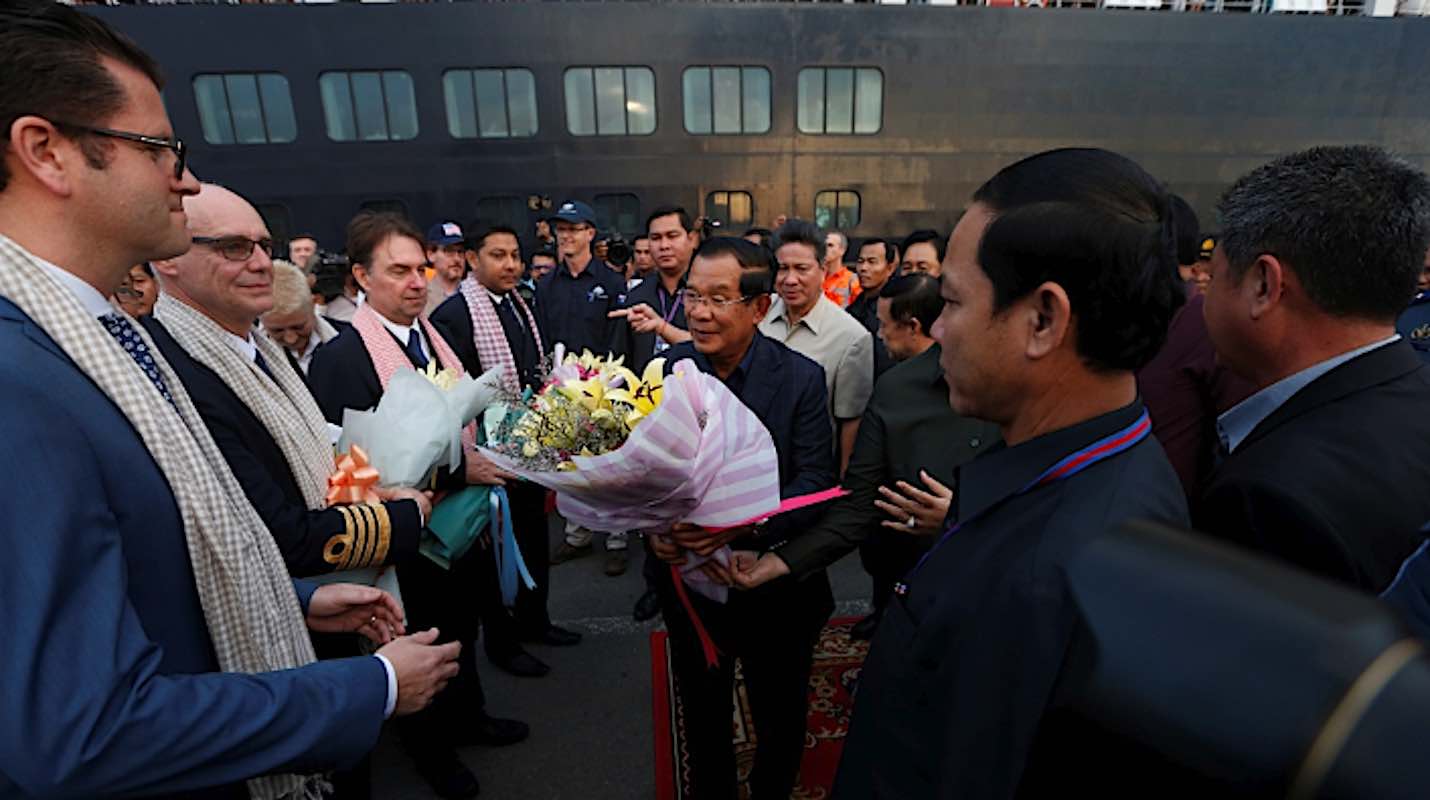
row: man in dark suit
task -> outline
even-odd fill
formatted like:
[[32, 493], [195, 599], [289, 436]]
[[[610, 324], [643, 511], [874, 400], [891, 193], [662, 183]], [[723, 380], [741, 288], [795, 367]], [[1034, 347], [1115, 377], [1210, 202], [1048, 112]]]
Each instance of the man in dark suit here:
[[[948, 528], [897, 585], [865, 662], [833, 797], [851, 800], [1079, 796], [1157, 796], [1157, 785], [1117, 786], [1127, 754], [1088, 739], [1088, 725], [1058, 724], [1081, 644], [1088, 641], [1066, 578], [1068, 564], [1092, 541], [1132, 518], [1185, 524], [1185, 499], [1137, 394], [1133, 372], [1156, 353], [1179, 298], [1165, 194], [1160, 183], [1131, 161], [1103, 150], [1066, 149], [1036, 155], [1006, 167], [981, 187], [950, 238], [941, 274], [942, 311], [934, 327], [950, 406], [959, 414], [994, 421], [1004, 442], [958, 467]], [[1120, 791], [1089, 791], [1110, 784]]]
[[[427, 298], [424, 270], [426, 263], [422, 234], [406, 219], [390, 213], [363, 212], [347, 225], [347, 250], [353, 272], [368, 297], [354, 315], [352, 326], [314, 353], [308, 380], [319, 406], [330, 423], [341, 424], [344, 409], [375, 409], [392, 374], [398, 369], [423, 368], [435, 361], [443, 368], [460, 370], [462, 365], [423, 313]], [[400, 576], [410, 618], [435, 621], [445, 636], [462, 643], [461, 675], [428, 711], [404, 721], [399, 730], [423, 777], [442, 797], [472, 797], [480, 790], [477, 777], [457, 759], [455, 744], [510, 744], [527, 738], [527, 725], [516, 721], [491, 718], [485, 712], [485, 697], [477, 674], [474, 647], [479, 620], [472, 610], [479, 607], [484, 586], [496, 578], [481, 546], [474, 546], [446, 570], [426, 558], [413, 559]], [[476, 451], [464, 448], [463, 462], [457, 470], [438, 472], [436, 488], [452, 490], [471, 484], [495, 485], [514, 477], [497, 469]]]
[[[516, 231], [502, 226], [470, 226], [463, 253], [470, 275], [435, 311], [430, 320], [457, 355], [467, 373], [476, 376], [493, 367], [506, 367], [507, 387], [513, 392], [540, 390], [542, 339], [534, 312], [515, 292], [522, 271]], [[484, 646], [489, 658], [510, 673], [526, 676], [544, 676], [550, 668], [520, 647], [523, 638], [558, 646], [578, 644], [581, 635], [552, 625], [547, 607], [549, 592], [548, 532], [544, 488], [522, 480], [504, 481], [511, 504], [514, 532], [525, 562], [537, 586], [535, 590], [520, 586], [512, 613], [503, 606], [496, 581], [488, 581], [482, 605], [486, 631]], [[476, 307], [483, 334], [479, 342], [471, 301], [485, 302], [489, 308]], [[482, 348], [489, 350], [485, 362], [482, 357]]]
[[[807, 686], [815, 642], [834, 605], [828, 578], [821, 570], [803, 580], [779, 579], [752, 591], [732, 594], [724, 606], [692, 593], [690, 600], [721, 654], [716, 667], [707, 666], [695, 629], [676, 592], [669, 568], [647, 572], [657, 589], [670, 638], [671, 660], [688, 732], [690, 783], [697, 798], [734, 798], [736, 774], [731, 728], [734, 659], [741, 659], [758, 743], [750, 784], [754, 798], [788, 798], [793, 787], [803, 749], [807, 707]], [[670, 348], [666, 369], [689, 357], [702, 371], [717, 376], [763, 422], [773, 438], [778, 457], [781, 497], [792, 497], [827, 489], [835, 484], [835, 463], [823, 373], [817, 364], [758, 332], [758, 323], [769, 308], [773, 271], [764, 250], [741, 239], [721, 237], [705, 242], [697, 252], [684, 295], [693, 341]], [[706, 556], [726, 544], [762, 551], [776, 548], [805, 532], [821, 510], [809, 509], [776, 517], [762, 525], [712, 533], [680, 523], [668, 535], [647, 538], [656, 556], [669, 563], [684, 563], [686, 550]]]
[[0, 7], [0, 112], [6, 144], [0, 166], [0, 417], [1, 514], [11, 522], [0, 567], [0, 601], [6, 606], [6, 645], [0, 652], [0, 797], [183, 796], [213, 798], [269, 797], [317, 789], [311, 775], [356, 761], [375, 744], [385, 714], [416, 711], [453, 672], [456, 647], [428, 647], [434, 632], [396, 640], [371, 657], [313, 663], [305, 629], [345, 631], [397, 621], [397, 609], [372, 589], [293, 583], [257, 515], [248, 506], [177, 378], [136, 324], [105, 302], [135, 263], [174, 256], [190, 246], [182, 200], [198, 191], [163, 107], [158, 66], [131, 42], [91, 17], [60, 4], [24, 1]]
[[1430, 371], [1395, 330], [1396, 318], [1413, 292], [1430, 237], [1430, 182], [1420, 170], [1371, 147], [1324, 147], [1282, 157], [1247, 174], [1226, 191], [1218, 207], [1224, 230], [1212, 260], [1204, 314], [1219, 359], [1254, 386], [1255, 393], [1219, 416], [1217, 426], [1226, 455], [1194, 509], [1195, 526], [1203, 532], [1267, 553], [1326, 577], [1379, 593], [1419, 543], [1416, 533], [1430, 515]]

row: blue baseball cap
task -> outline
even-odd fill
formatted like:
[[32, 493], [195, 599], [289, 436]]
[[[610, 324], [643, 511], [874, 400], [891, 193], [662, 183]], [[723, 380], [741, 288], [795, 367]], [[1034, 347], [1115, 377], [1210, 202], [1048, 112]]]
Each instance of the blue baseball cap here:
[[429, 229], [426, 237], [428, 245], [445, 246], [464, 243], [464, 236], [462, 230], [456, 223], [448, 221], [436, 224]]
[[553, 221], [558, 220], [573, 223], [584, 223], [595, 227], [597, 223], [595, 212], [587, 205], [581, 202], [569, 200], [561, 204], [551, 218]]

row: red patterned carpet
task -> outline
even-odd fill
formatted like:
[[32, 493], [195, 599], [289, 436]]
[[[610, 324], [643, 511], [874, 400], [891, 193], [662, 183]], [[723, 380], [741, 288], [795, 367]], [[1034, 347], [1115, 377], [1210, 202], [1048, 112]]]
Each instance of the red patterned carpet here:
[[[793, 800], [823, 800], [829, 796], [852, 709], [851, 689], [858, 676], [868, 648], [867, 642], [850, 641], [848, 631], [857, 618], [838, 618], [827, 623], [816, 648], [810, 681], [810, 706], [804, 756]], [[690, 796], [687, 781], [679, 766], [684, 763], [683, 724], [670, 673], [666, 632], [651, 633], [656, 760], [657, 800], [678, 800]], [[745, 784], [754, 759], [755, 741], [744, 683], [737, 666], [735, 694], [735, 715], [732, 725], [742, 798], [746, 796]]]

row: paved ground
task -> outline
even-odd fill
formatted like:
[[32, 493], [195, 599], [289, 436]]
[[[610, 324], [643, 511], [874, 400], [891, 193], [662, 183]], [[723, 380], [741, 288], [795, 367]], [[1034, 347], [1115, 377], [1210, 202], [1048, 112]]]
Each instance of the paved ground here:
[[[482, 781], [481, 797], [508, 800], [643, 800], [654, 797], [649, 631], [659, 628], [659, 619], [647, 624], [634, 623], [630, 615], [633, 604], [643, 591], [640, 547], [633, 547], [629, 572], [616, 579], [602, 573], [604, 557], [598, 537], [594, 555], [553, 568], [550, 611], [557, 624], [584, 632], [584, 642], [573, 648], [530, 647], [532, 653], [552, 666], [552, 673], [540, 679], [512, 678], [482, 658], [478, 660], [491, 714], [522, 719], [532, 725], [531, 739], [510, 748], [467, 748], [461, 755]], [[377, 800], [426, 800], [435, 796], [419, 778], [390, 732], [385, 733], [374, 758], [374, 795]], [[840, 615], [864, 613], [870, 583], [855, 557], [851, 555], [829, 570]], [[553, 548], [559, 541], [559, 531], [553, 523], [551, 537]]]

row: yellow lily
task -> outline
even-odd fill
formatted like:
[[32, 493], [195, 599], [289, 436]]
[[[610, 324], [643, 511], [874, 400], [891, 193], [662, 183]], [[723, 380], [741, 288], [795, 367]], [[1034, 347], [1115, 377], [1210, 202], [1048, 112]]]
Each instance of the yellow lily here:
[[435, 358], [418, 372], [425, 378], [443, 391], [449, 391], [456, 385], [458, 378], [457, 374], [453, 369], [443, 369]]
[[657, 358], [648, 363], [643, 372], [641, 379], [637, 380], [633, 372], [623, 367], [617, 369], [623, 379], [625, 387], [608, 391], [606, 396], [613, 402], [622, 402], [632, 409], [626, 416], [625, 421], [628, 427], [633, 427], [659, 405], [663, 388], [665, 359]]
[[604, 404], [608, 406], [609, 402], [606, 398], [607, 389], [600, 377], [584, 380], [567, 380], [558, 388], [559, 392], [573, 402], [581, 405], [589, 411], [594, 412]]

